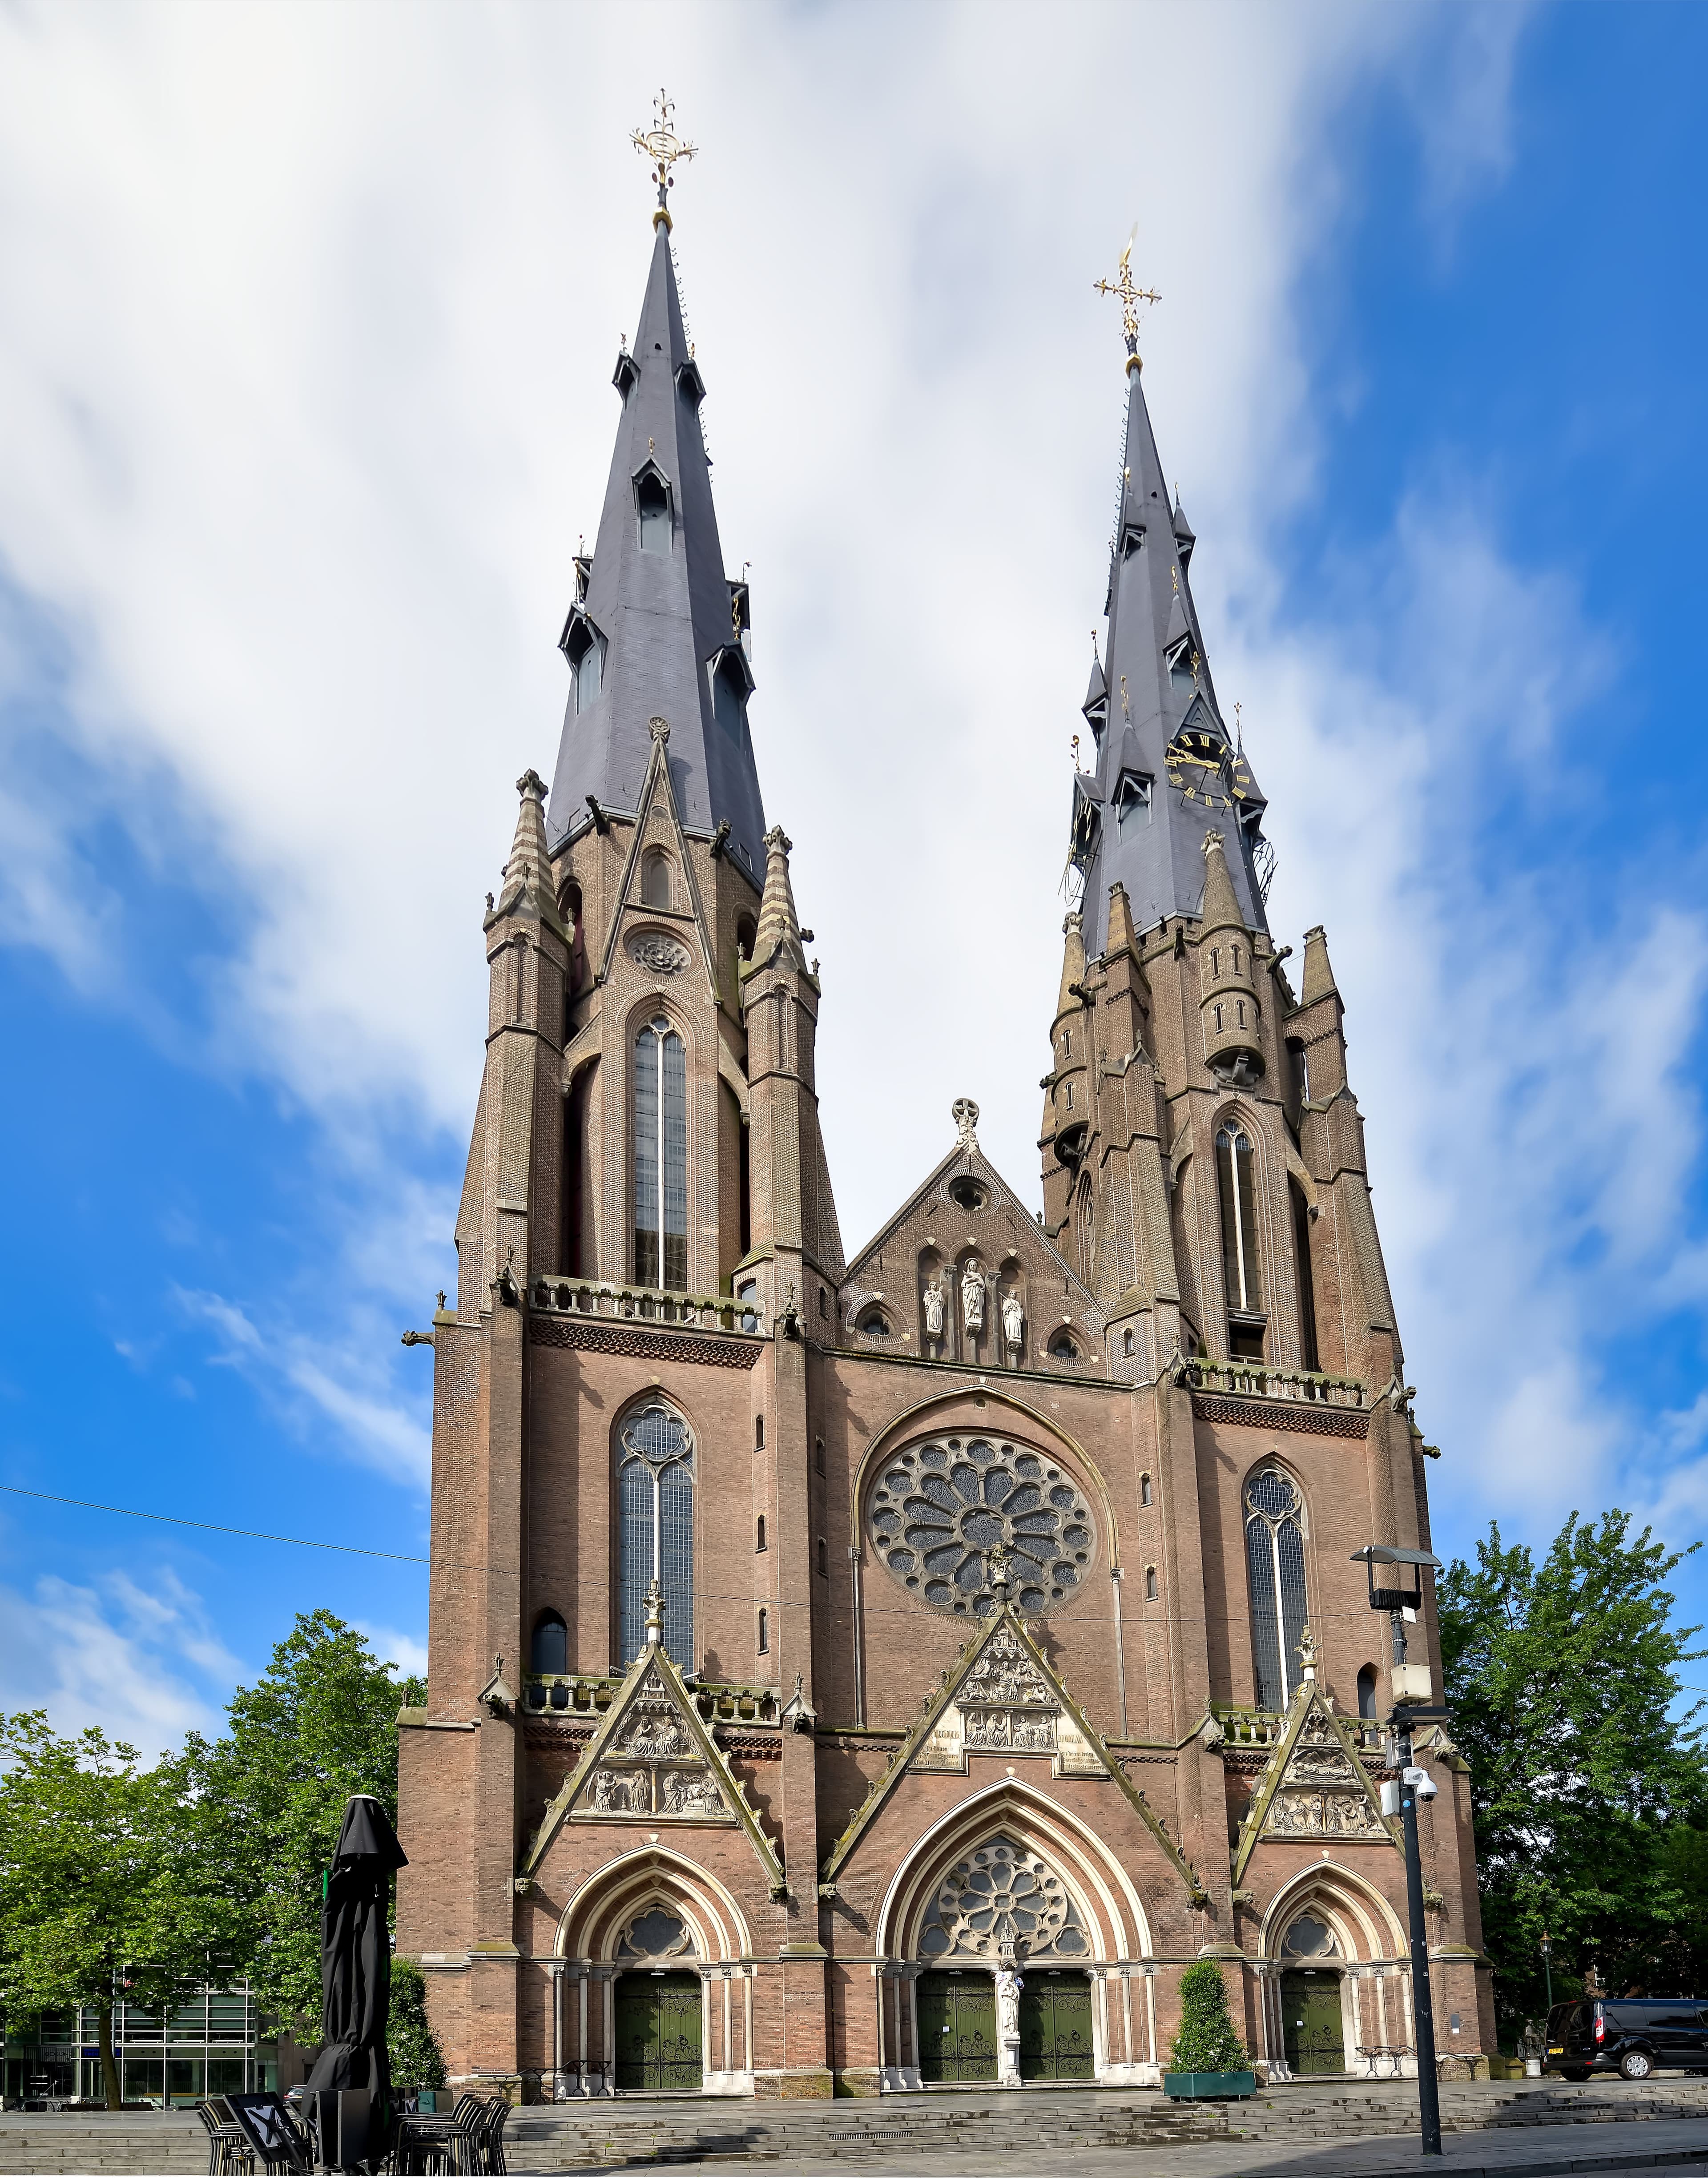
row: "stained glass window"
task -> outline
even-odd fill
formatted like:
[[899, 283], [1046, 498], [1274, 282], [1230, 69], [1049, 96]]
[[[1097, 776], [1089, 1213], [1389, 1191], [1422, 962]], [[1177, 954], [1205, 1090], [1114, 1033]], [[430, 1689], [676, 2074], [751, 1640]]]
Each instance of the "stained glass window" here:
[[1303, 1530], [1303, 1507], [1296, 1485], [1283, 1469], [1267, 1466], [1251, 1476], [1245, 1491], [1245, 1533], [1251, 1608], [1256, 1700], [1260, 1710], [1284, 1710], [1301, 1678], [1299, 1653], [1307, 1616]]
[[635, 1280], [638, 1284], [672, 1290], [686, 1290], [687, 1218], [686, 1059], [682, 1039], [660, 1015], [638, 1032], [633, 1048]]
[[656, 1401], [632, 1414], [619, 1432], [617, 1454], [621, 1662], [626, 1666], [644, 1646], [647, 1589], [656, 1579], [665, 1600], [664, 1642], [671, 1656], [683, 1669], [693, 1667], [693, 1441], [687, 1424], [674, 1410]]

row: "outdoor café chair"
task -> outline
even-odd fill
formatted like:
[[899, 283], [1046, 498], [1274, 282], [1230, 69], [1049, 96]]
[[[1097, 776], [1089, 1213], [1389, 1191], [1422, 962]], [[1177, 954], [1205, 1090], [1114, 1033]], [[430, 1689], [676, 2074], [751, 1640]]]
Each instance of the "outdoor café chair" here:
[[208, 2135], [209, 2174], [251, 2174], [254, 2170], [254, 2157], [247, 2137], [238, 2125], [222, 2117], [212, 2101], [199, 2100], [194, 2108]]

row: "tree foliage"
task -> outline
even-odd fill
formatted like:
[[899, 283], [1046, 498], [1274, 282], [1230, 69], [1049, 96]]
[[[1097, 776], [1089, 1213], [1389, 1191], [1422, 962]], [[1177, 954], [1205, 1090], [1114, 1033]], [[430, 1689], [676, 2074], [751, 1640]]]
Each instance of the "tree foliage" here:
[[1187, 1968], [1180, 1979], [1181, 2022], [1171, 2044], [1174, 2070], [1182, 2072], [1218, 2072], [1247, 2069], [1250, 2059], [1230, 2018], [1225, 1984], [1220, 1967], [1214, 1960], [1202, 1960]]
[[199, 1851], [185, 1761], [172, 1756], [145, 1770], [135, 1748], [91, 1727], [75, 1737], [57, 1736], [40, 1711], [0, 1720], [0, 1997], [12, 2018], [87, 2006], [96, 2012], [107, 2106], [118, 2108], [120, 2089], [112, 2054], [112, 2005], [120, 1978], [129, 2001], [165, 2012], [205, 1977], [231, 1935], [227, 1907]]
[[233, 1697], [227, 1732], [212, 1743], [193, 1734], [185, 1754], [195, 1785], [197, 1824], [205, 1847], [222, 1864], [231, 1902], [233, 1956], [266, 2006], [306, 2041], [316, 2038], [320, 2014], [320, 1918], [323, 1872], [330, 1863], [346, 1801], [352, 1793], [373, 1794], [395, 1823], [397, 1796], [397, 1713], [400, 1705], [425, 1699], [419, 1681], [396, 1678], [359, 1632], [324, 1610], [299, 1616], [259, 1683]]
[[391, 2077], [395, 2090], [404, 2094], [423, 2088], [436, 2090], [446, 2086], [446, 2069], [442, 2054], [427, 2016], [425, 1982], [419, 1966], [409, 1959], [395, 1959], [391, 1968], [388, 2040]]
[[1552, 1938], [1555, 1997], [1574, 1993], [1593, 1964], [1607, 1987], [1660, 1993], [1697, 1971], [1688, 1953], [1701, 1913], [1686, 1887], [1708, 1870], [1708, 1772], [1693, 1707], [1680, 1718], [1678, 1666], [1705, 1653], [1689, 1645], [1699, 1628], [1673, 1626], [1673, 1597], [1664, 1584], [1686, 1553], [1670, 1552], [1645, 1529], [1633, 1537], [1628, 1514], [1612, 1510], [1597, 1524], [1573, 1514], [1540, 1564], [1526, 1546], [1504, 1545], [1497, 1525], [1477, 1546], [1475, 1568], [1456, 1559], [1439, 1579], [1438, 1607], [1447, 1699], [1454, 1739], [1470, 1765], [1486, 1947], [1495, 1963], [1497, 2009], [1506, 2023], [1539, 2011], [1546, 1999], [1541, 1940]]

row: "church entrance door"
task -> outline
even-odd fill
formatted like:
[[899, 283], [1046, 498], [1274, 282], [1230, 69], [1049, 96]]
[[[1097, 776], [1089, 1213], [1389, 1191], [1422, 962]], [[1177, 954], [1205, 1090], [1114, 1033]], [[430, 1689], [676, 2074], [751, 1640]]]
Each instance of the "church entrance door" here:
[[1091, 1984], [1086, 1973], [1026, 1967], [1024, 1971], [1019, 2015], [1020, 2039], [1019, 2067], [1022, 2078], [1090, 2081], [1095, 2077]]
[[1331, 1972], [1284, 1973], [1280, 1981], [1286, 2062], [1295, 2075], [1338, 2074], [1346, 2071], [1344, 2042], [1339, 1975]]
[[663, 2093], [698, 2092], [703, 2085], [701, 1981], [697, 1973], [627, 1973], [616, 1978], [614, 2002], [616, 2033], [616, 2086], [617, 2089]]
[[994, 2082], [999, 2072], [994, 1981], [988, 1973], [975, 1972], [929, 1972], [920, 1976], [917, 1994], [921, 2078], [926, 2082]]

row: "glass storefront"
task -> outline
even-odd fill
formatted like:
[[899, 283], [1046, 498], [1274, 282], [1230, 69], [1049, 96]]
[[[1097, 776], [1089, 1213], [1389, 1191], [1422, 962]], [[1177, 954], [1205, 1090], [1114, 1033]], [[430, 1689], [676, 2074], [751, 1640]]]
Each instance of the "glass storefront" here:
[[[260, 2019], [246, 1983], [203, 1989], [163, 2022], [159, 2014], [121, 2001], [113, 2007], [113, 2041], [124, 2102], [189, 2105], [206, 2096], [277, 2088], [277, 2042], [271, 2022]], [[87, 2009], [78, 2014], [45, 2015], [36, 2022], [14, 2021], [3, 2040], [3, 2090], [7, 2105], [44, 2099], [104, 2102], [95, 2012]]]

